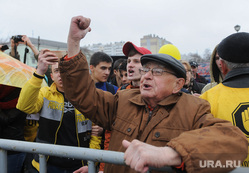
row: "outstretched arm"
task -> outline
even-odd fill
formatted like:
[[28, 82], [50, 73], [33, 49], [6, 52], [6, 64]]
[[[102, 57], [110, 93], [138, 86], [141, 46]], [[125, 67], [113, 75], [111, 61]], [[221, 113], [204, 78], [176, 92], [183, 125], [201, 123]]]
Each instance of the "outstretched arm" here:
[[68, 38], [68, 57], [71, 57], [78, 54], [80, 51], [80, 40], [85, 37], [86, 34], [91, 31], [91, 28], [89, 27], [90, 23], [90, 19], [82, 16], [75, 16], [77, 17], [73, 17], [71, 20], [70, 28]]
[[[20, 44], [24, 44], [31, 48], [31, 49], [33, 52], [36, 58], [38, 57], [39, 51], [37, 49], [32, 43], [28, 36], [24, 35], [23, 36], [22, 38], [23, 42], [19, 42]], [[37, 58], [36, 60], [38, 60]]]

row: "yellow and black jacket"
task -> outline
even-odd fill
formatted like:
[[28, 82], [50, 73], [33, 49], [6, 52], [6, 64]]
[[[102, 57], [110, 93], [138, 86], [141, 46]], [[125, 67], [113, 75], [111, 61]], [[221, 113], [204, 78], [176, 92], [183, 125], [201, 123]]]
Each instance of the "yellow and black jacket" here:
[[[207, 91], [203, 93], [200, 97], [206, 100], [210, 103], [211, 107], [211, 112], [214, 116], [214, 117], [222, 119], [227, 120], [233, 123], [233, 125], [238, 127], [245, 135], [249, 142], [249, 84], [249, 68], [240, 68], [232, 70], [228, 73], [222, 83], [221, 83]], [[246, 159], [242, 164], [242, 166], [249, 167], [249, 154]]]
[[[39, 142], [53, 144], [57, 144], [57, 135], [62, 123], [64, 110], [64, 98], [63, 94], [57, 91], [55, 83], [54, 83], [49, 87], [41, 87], [42, 79], [33, 76], [24, 86], [21, 91], [17, 106], [18, 109], [28, 114], [33, 114], [39, 112], [40, 117], [39, 122], [39, 129], [37, 135], [36, 141]], [[77, 140], [78, 147], [88, 147], [98, 149], [100, 149], [101, 137], [91, 136], [92, 123], [89, 119], [85, 118], [83, 114], [78, 111], [79, 110], [74, 109], [75, 115], [76, 140]], [[33, 165], [39, 170], [39, 164], [33, 161]], [[81, 165], [84, 165], [83, 160]], [[49, 157], [47, 158], [48, 162], [49, 162]], [[63, 140], [69, 140], [68, 138]], [[59, 162], [58, 165], [62, 165]]]

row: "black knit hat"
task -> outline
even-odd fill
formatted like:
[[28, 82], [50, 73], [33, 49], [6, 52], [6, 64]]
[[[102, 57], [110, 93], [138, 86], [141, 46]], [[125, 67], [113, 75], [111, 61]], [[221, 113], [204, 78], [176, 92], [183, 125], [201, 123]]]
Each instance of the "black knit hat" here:
[[231, 35], [222, 40], [219, 44], [217, 50], [218, 53], [221, 58], [227, 61], [237, 63], [248, 63], [249, 61], [249, 33], [244, 32], [240, 32]]
[[141, 64], [143, 65], [150, 61], [154, 61], [158, 62], [163, 65], [168, 65], [175, 73], [177, 78], [182, 78], [186, 79], [186, 71], [184, 67], [180, 61], [176, 59], [169, 55], [165, 54], [146, 54], [141, 57]]

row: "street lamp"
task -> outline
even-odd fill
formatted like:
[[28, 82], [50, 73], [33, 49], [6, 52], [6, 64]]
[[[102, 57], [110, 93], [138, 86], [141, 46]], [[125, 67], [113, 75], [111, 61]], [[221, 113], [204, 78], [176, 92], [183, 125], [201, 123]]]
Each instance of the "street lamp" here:
[[241, 27], [239, 26], [241, 25], [235, 25], [234, 28], [237, 32], [239, 31]]

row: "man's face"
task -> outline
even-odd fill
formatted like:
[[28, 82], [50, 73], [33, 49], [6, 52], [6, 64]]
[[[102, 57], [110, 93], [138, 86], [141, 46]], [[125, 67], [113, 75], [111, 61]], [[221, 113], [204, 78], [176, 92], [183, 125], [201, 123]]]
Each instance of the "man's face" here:
[[51, 72], [50, 76], [51, 74], [51, 79], [53, 80], [56, 85], [58, 90], [62, 92], [64, 92], [64, 90], [62, 81], [59, 70], [58, 66], [58, 62], [56, 63], [55, 64], [51, 66]]
[[92, 77], [95, 82], [106, 82], [109, 76], [111, 69], [112, 65], [111, 61], [110, 63], [106, 62], [101, 62], [95, 67], [92, 65], [90, 65], [90, 69], [92, 74]]
[[139, 70], [142, 66], [140, 60], [142, 55], [140, 54], [135, 54], [134, 56], [128, 57], [127, 64], [127, 76], [129, 81], [138, 80], [140, 80], [141, 76], [139, 72]]
[[192, 77], [192, 71], [187, 69], [187, 65], [183, 64], [184, 67], [186, 71], [186, 80], [185, 85], [187, 85], [187, 87], [190, 83], [190, 81]]
[[[183, 87], [184, 83], [185, 82], [183, 78], [178, 78], [172, 74], [165, 72], [163, 72], [161, 76], [153, 76], [151, 71], [150, 71], [143, 75], [142, 76], [140, 82], [140, 91], [143, 98], [147, 103], [157, 103], [172, 94], [175, 93], [179, 92], [179, 90]], [[170, 72], [172, 72], [161, 65], [157, 63], [153, 62], [147, 62], [143, 67], [143, 68], [156, 69], [161, 69]], [[180, 79], [182, 81], [179, 83]]]
[[119, 70], [119, 74], [121, 81], [121, 86], [125, 84], [129, 84], [130, 82], [128, 79], [127, 75], [127, 71], [123, 70]]
[[195, 74], [197, 73], [198, 67], [194, 66], [191, 66], [192, 73]]
[[221, 61], [220, 57], [219, 57], [218, 53], [216, 53], [215, 58], [215, 62], [220, 71], [222, 72]]

